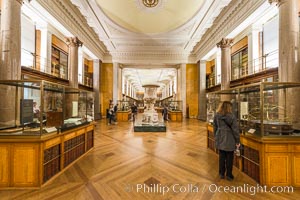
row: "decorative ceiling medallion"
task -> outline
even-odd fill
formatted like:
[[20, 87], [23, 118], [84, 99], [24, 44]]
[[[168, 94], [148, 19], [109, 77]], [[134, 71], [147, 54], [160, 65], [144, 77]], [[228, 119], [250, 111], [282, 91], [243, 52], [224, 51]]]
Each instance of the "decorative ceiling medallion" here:
[[151, 8], [157, 6], [157, 5], [159, 1], [160, 0], [142, 0], [142, 1], [144, 5], [145, 6], [149, 8]]
[[136, 3], [138, 6], [142, 11], [151, 12], [156, 12], [160, 10], [161, 10], [161, 9], [167, 0], [136, 0]]

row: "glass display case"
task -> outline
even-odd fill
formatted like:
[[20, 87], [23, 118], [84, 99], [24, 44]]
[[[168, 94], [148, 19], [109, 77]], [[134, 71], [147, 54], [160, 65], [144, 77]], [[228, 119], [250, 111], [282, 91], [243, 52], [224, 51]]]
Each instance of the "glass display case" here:
[[90, 122], [94, 120], [94, 97], [93, 92], [86, 91], [84, 90], [80, 90], [76, 88], [65, 88], [65, 100], [66, 104], [65, 105], [64, 120], [62, 128], [62, 131], [78, 126], [89, 123]]
[[253, 84], [216, 92], [208, 93], [207, 96], [207, 120], [211, 123], [217, 108], [221, 100], [228, 100], [232, 102], [233, 106], [233, 112], [239, 121], [240, 129], [244, 134], [249, 134], [261, 137], [268, 136], [280, 136], [284, 135], [293, 136], [298, 136], [300, 132], [300, 105], [297, 101], [300, 96], [300, 83], [263, 82], [258, 84]]
[[64, 86], [45, 81], [18, 80], [20, 81], [0, 81], [0, 94], [2, 98], [0, 105], [0, 135], [41, 135], [49, 133], [64, 131], [66, 128], [70, 128], [93, 121], [94, 116], [93, 111], [94, 101], [93, 92], [85, 91], [77, 89], [72, 89]]
[[119, 100], [117, 101], [118, 107], [118, 111], [129, 111], [131, 108], [131, 101], [127, 100]]
[[182, 101], [169, 100], [167, 103], [167, 106], [169, 111], [182, 111]]

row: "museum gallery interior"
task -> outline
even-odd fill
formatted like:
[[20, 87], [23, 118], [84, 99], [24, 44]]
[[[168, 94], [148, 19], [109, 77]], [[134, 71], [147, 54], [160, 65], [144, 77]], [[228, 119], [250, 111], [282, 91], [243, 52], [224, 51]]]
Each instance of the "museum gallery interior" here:
[[[299, 50], [300, 0], [113, 0], [0, 0], [1, 18], [0, 54], [0, 193], [1, 199], [95, 199], [99, 200], [138, 199], [300, 199], [300, 54]], [[216, 147], [213, 120], [221, 101], [231, 101], [233, 114], [236, 118], [240, 135], [240, 155], [234, 153], [233, 166], [233, 180], [219, 178], [219, 151]]]

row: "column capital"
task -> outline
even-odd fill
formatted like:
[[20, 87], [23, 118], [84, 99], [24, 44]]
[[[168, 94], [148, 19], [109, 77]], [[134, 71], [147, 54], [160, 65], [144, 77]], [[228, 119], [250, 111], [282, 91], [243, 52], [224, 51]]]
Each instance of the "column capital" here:
[[216, 44], [218, 46], [216, 47], [223, 48], [229, 48], [233, 42], [233, 39], [229, 38], [222, 38], [222, 40], [220, 42]]
[[73, 47], [78, 46], [76, 47], [82, 46], [83, 43], [76, 37], [66, 37], [66, 42], [68, 46], [75, 46]]
[[282, 0], [268, 0], [270, 4], [276, 3], [274, 4], [277, 4], [275, 5], [279, 7], [284, 1]]

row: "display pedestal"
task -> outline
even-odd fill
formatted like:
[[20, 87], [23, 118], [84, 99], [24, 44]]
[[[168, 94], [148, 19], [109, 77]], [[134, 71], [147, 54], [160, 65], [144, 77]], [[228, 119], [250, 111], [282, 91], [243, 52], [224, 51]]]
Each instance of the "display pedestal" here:
[[118, 122], [128, 122], [130, 120], [131, 116], [131, 110], [127, 110], [129, 111], [117, 111], [116, 116]]
[[137, 132], [166, 132], [166, 126], [163, 121], [162, 117], [154, 110], [145, 110], [145, 113], [141, 114], [142, 113], [138, 113], [137, 118], [134, 124], [134, 131]]
[[158, 125], [135, 125], [134, 128], [134, 132], [166, 132], [166, 128], [165, 124], [160, 124]]

